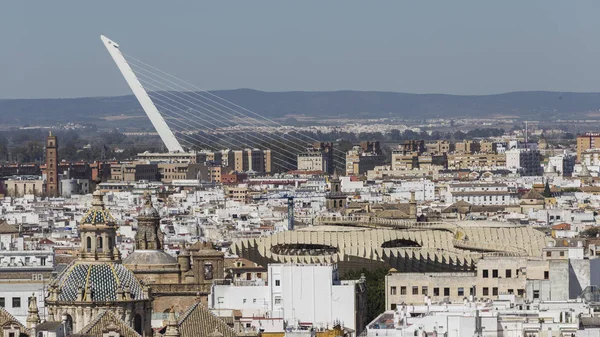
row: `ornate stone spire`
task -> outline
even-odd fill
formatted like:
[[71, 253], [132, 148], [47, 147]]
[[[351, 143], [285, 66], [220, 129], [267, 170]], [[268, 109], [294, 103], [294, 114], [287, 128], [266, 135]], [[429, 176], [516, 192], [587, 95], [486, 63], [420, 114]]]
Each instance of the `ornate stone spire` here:
[[164, 235], [160, 229], [160, 216], [158, 211], [154, 207], [152, 203], [150, 194], [146, 193], [144, 197], [144, 204], [142, 209], [141, 209], [137, 218], [138, 222], [138, 226], [135, 238], [135, 246], [136, 250], [163, 250], [163, 245]]
[[37, 301], [34, 293], [32, 296], [28, 298], [29, 303], [28, 304], [28, 315], [26, 320], [27, 328], [29, 329], [33, 329], [40, 323], [39, 310], [38, 312]]
[[585, 162], [586, 161], [582, 161], [582, 166], [581, 170], [579, 174], [579, 177], [591, 177], [591, 175], [587, 166]]
[[179, 329], [178, 322], [175, 315], [174, 307], [172, 306], [170, 311], [169, 313], [169, 317], [167, 323], [166, 330], [164, 336], [167, 337], [180, 337], [180, 333]]

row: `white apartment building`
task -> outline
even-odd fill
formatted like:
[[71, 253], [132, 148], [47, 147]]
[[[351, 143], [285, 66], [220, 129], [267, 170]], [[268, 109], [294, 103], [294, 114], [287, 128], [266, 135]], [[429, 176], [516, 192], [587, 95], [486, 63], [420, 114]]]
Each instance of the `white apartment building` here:
[[541, 165], [542, 156], [540, 152], [536, 150], [524, 148], [514, 149], [508, 150], [505, 152], [506, 156], [506, 169], [514, 170], [523, 176], [541, 176], [543, 172], [543, 169]]
[[446, 196], [446, 202], [454, 203], [460, 200], [465, 201], [471, 204], [480, 205], [509, 205], [515, 203], [516, 199], [509, 191], [508, 185], [500, 183], [457, 183], [455, 184], [449, 184]]
[[399, 184], [395, 184], [390, 194], [394, 200], [409, 200], [412, 192], [414, 192], [416, 200], [421, 202], [424, 201], [431, 201], [435, 199], [435, 184], [429, 180], [424, 179], [422, 180], [417, 180], [403, 181]]
[[297, 155], [297, 169], [300, 171], [316, 171], [327, 172], [327, 169], [330, 165], [329, 161], [329, 157], [325, 152], [318, 149], [313, 149], [311, 148], [304, 152]]
[[355, 330], [363, 330], [365, 324], [366, 306], [366, 291], [364, 279], [356, 281], [343, 281], [339, 279], [336, 265], [318, 265], [270, 264], [268, 268], [268, 284], [261, 281], [243, 283], [238, 285], [227, 282], [214, 282], [209, 299], [209, 309], [216, 311], [233, 309], [242, 311], [244, 317], [259, 317], [280, 318], [287, 322], [288, 326], [297, 327], [301, 324], [309, 323], [315, 328], [333, 327], [336, 322], [340, 322], [347, 328]]
[[550, 156], [547, 165], [553, 167], [554, 171], [557, 172], [559, 176], [571, 176], [574, 170], [575, 162], [576, 157], [572, 155], [566, 154], [560, 154], [562, 155]]

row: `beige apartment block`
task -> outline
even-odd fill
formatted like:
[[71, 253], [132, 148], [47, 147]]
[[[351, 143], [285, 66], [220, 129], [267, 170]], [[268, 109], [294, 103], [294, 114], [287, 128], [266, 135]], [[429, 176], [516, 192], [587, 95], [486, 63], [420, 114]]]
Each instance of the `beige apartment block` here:
[[478, 261], [476, 271], [471, 272], [417, 273], [391, 273], [386, 276], [385, 284], [386, 300], [386, 310], [392, 310], [401, 303], [412, 304], [422, 304], [430, 300], [434, 302], [446, 301], [453, 302], [461, 302], [472, 296], [479, 299], [495, 299], [502, 294], [513, 294], [519, 297], [526, 297], [527, 280], [540, 280], [549, 279], [549, 262], [541, 259], [532, 259], [517, 257], [486, 257]]

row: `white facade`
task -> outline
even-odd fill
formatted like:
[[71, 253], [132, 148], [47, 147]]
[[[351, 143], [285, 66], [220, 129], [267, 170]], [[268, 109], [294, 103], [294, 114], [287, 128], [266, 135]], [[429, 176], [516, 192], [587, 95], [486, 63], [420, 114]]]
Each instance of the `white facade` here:
[[518, 149], [516, 148], [514, 149], [508, 150], [505, 152], [506, 156], [506, 167], [507, 169], [519, 172], [522, 176], [535, 176], [542, 175], [543, 171], [541, 164], [541, 156], [540, 152], [534, 149], [522, 148]]
[[300, 171], [316, 171], [327, 172], [327, 167], [329, 166], [327, 154], [321, 151], [314, 150], [304, 153], [298, 154], [297, 159], [297, 169]]
[[28, 298], [34, 295], [37, 301], [40, 318], [45, 320], [46, 316], [46, 312], [44, 304], [44, 299], [45, 295], [44, 290], [45, 285], [43, 280], [30, 281], [28, 280], [14, 280], [0, 280], [0, 306], [4, 307], [7, 311], [25, 325], [28, 312]]
[[514, 203], [516, 199], [511, 195], [507, 185], [498, 183], [470, 184], [472, 183], [460, 183], [449, 185], [446, 200], [454, 203], [460, 200], [477, 205], [509, 205]]
[[409, 200], [411, 192], [414, 192], [416, 200], [421, 202], [424, 201], [431, 201], [435, 199], [435, 185], [432, 181], [428, 180], [413, 180], [409, 181], [402, 181], [400, 184], [393, 187], [394, 191], [389, 194], [396, 200]]
[[342, 322], [345, 327], [355, 329], [356, 323], [356, 287], [354, 281], [342, 282], [338, 280], [336, 267], [332, 265], [303, 265], [271, 264], [268, 268], [268, 285], [250, 285], [246, 286], [224, 285], [213, 284], [208, 306], [213, 310], [234, 309], [241, 310], [244, 316], [281, 318], [290, 326], [298, 326], [300, 322], [307, 322], [312, 323], [314, 327], [332, 327], [336, 321]]
[[341, 187], [341, 191], [345, 193], [352, 193], [354, 192], [363, 190], [365, 185], [363, 181], [351, 181], [351, 177], [349, 176], [342, 176], [344, 177], [340, 177]]

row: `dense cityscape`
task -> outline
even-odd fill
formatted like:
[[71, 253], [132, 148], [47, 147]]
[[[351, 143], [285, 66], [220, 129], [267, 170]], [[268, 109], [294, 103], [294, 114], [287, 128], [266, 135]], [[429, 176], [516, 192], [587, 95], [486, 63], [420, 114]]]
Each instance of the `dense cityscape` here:
[[[252, 1], [232, 7], [220, 3], [105, 2], [101, 4], [67, 1], [63, 3], [7, 4], [0, 13], [0, 24], [7, 23], [0, 72], [0, 337], [600, 337], [600, 97], [596, 71], [600, 49], [593, 44], [598, 5], [565, 6], [555, 1], [513, 4], [453, 2], [449, 4], [396, 3], [385, 9], [376, 3], [296, 3]], [[203, 90], [201, 86], [241, 89]]]

